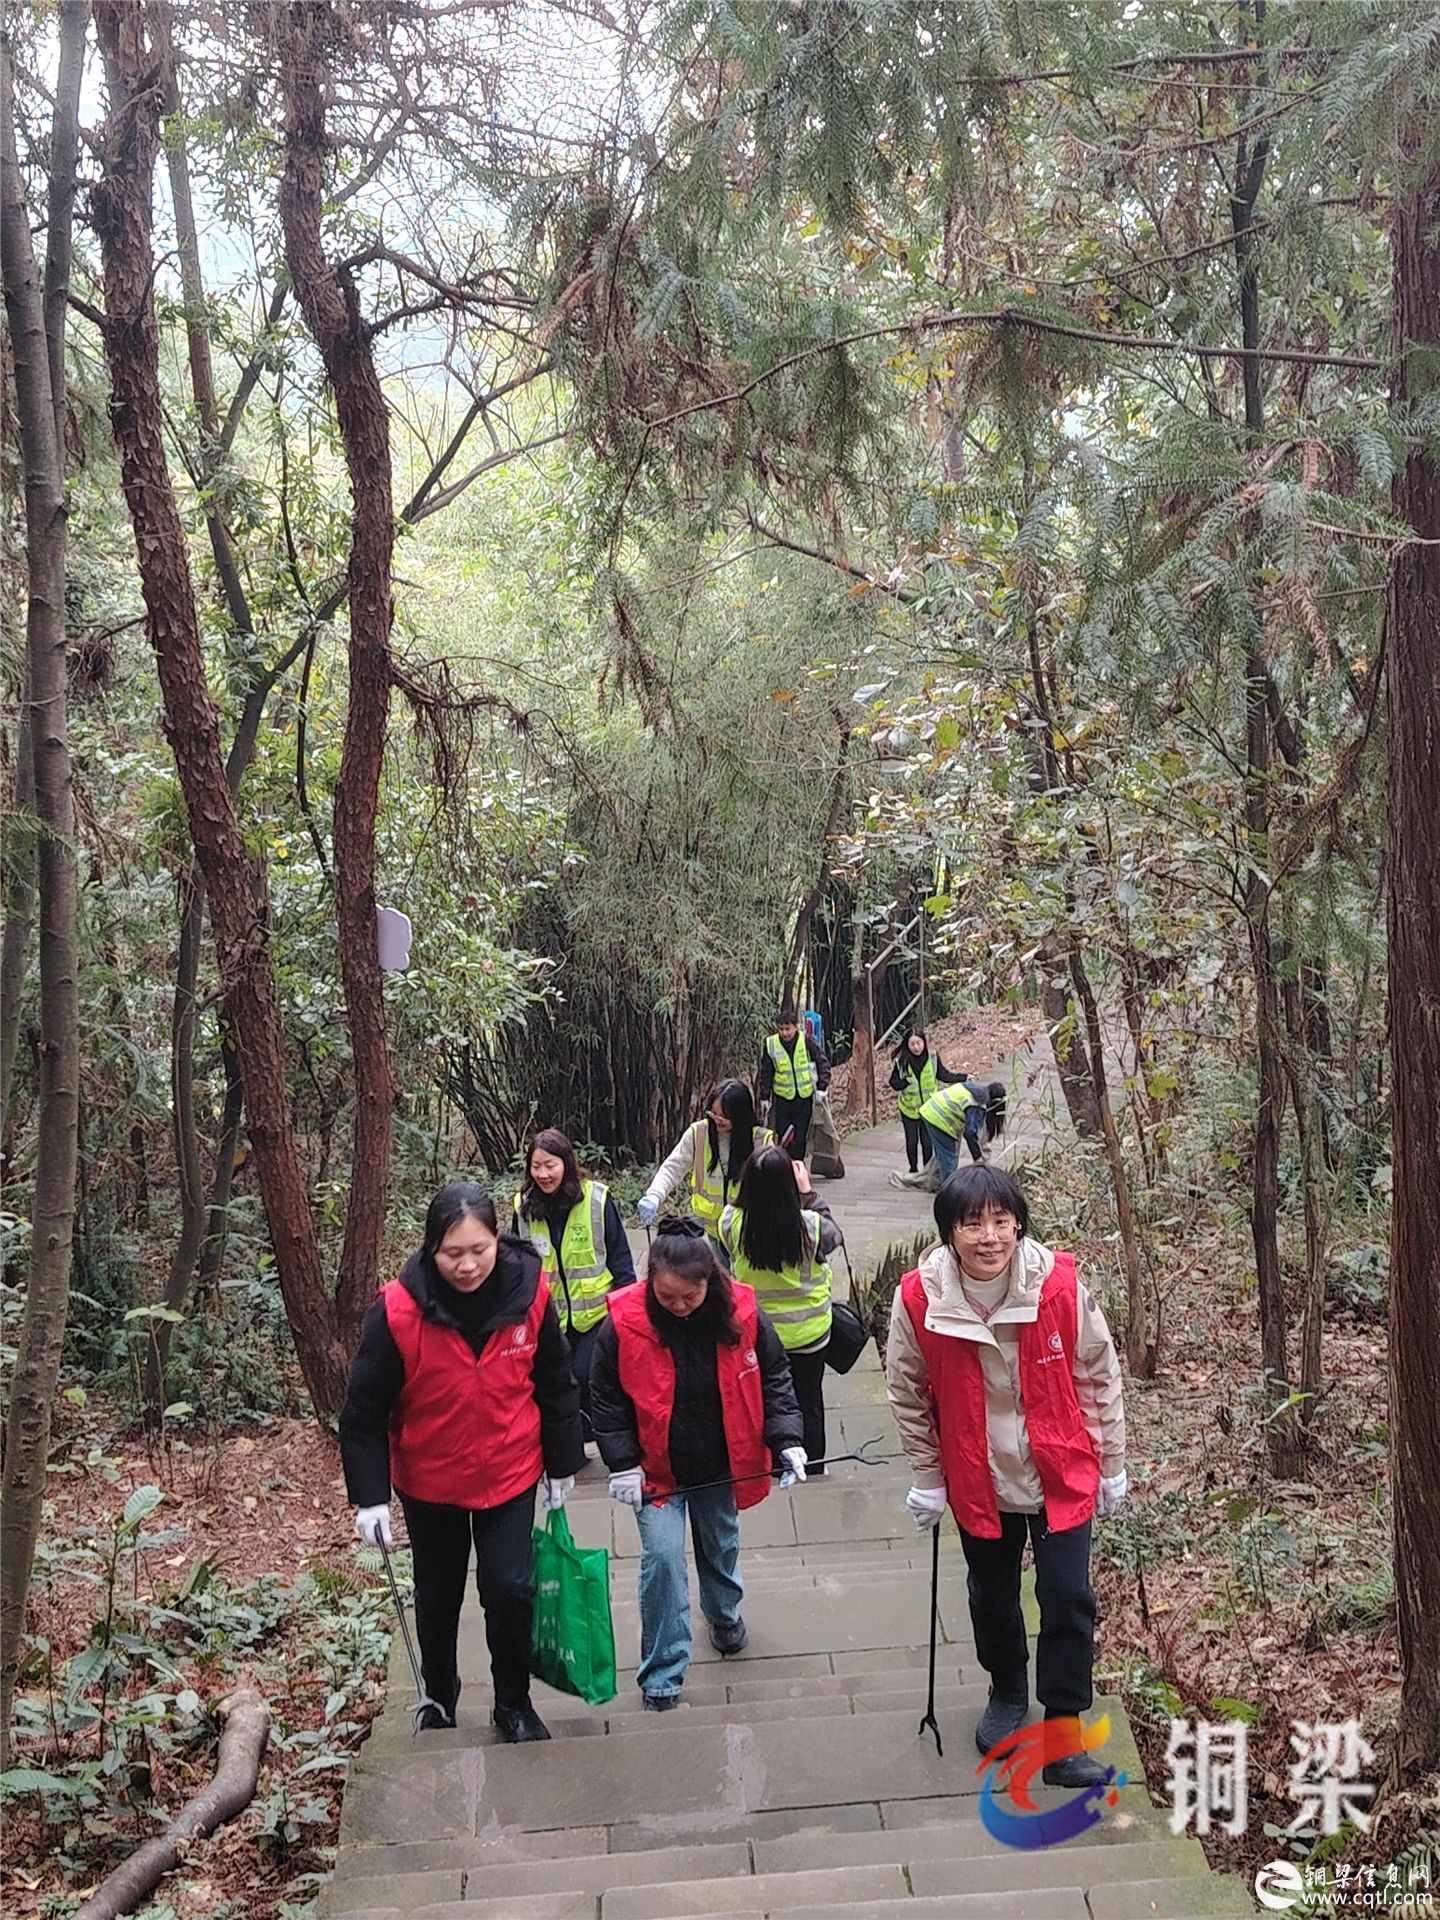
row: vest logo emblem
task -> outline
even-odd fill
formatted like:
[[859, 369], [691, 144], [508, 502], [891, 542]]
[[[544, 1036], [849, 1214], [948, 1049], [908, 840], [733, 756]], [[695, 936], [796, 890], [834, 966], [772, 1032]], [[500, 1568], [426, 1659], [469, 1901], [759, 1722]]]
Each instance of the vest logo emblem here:
[[1059, 1353], [1063, 1351], [1063, 1342], [1059, 1331], [1051, 1331], [1048, 1343], [1052, 1352]]
[[758, 1356], [755, 1348], [751, 1347], [746, 1350], [743, 1357], [743, 1363], [746, 1368], [753, 1368], [758, 1366]]
[[524, 1348], [527, 1344], [527, 1329], [523, 1324], [516, 1327], [513, 1331], [511, 1339], [511, 1347], [517, 1351]]

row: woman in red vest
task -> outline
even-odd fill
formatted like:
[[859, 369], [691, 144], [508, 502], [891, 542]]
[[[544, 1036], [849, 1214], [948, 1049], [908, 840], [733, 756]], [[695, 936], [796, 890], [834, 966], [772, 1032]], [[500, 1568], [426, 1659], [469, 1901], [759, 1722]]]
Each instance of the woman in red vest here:
[[740, 1607], [738, 1510], [762, 1501], [771, 1488], [772, 1459], [781, 1462], [788, 1481], [806, 1478], [802, 1428], [785, 1351], [750, 1287], [739, 1284], [717, 1260], [699, 1221], [669, 1218], [662, 1222], [649, 1254], [646, 1284], [611, 1295], [609, 1320], [599, 1328], [591, 1380], [591, 1411], [596, 1439], [609, 1469], [611, 1496], [636, 1510], [642, 1545], [639, 1586], [642, 1645], [638, 1679], [646, 1710], [663, 1711], [677, 1707], [691, 1652], [689, 1590], [684, 1548], [687, 1511], [692, 1531], [701, 1602], [713, 1645], [722, 1655], [739, 1654], [748, 1641]]
[[494, 1686], [493, 1720], [505, 1740], [518, 1743], [551, 1738], [529, 1700], [533, 1580], [532, 1532], [537, 1484], [546, 1478], [545, 1510], [563, 1506], [584, 1456], [577, 1385], [536, 1249], [527, 1241], [498, 1233], [495, 1207], [483, 1187], [458, 1182], [439, 1191], [428, 1207], [422, 1245], [367, 1312], [339, 1424], [348, 1497], [357, 1506], [356, 1529], [369, 1543], [392, 1544], [389, 1504], [392, 1481], [404, 1510], [413, 1558], [416, 1624], [426, 1696], [416, 1719], [420, 1730], [453, 1726], [460, 1687], [456, 1637], [473, 1543]]
[[[1117, 1512], [1127, 1490], [1122, 1378], [1110, 1331], [1097, 1301], [1077, 1282], [1074, 1259], [1028, 1237], [1029, 1209], [1021, 1187], [1006, 1173], [982, 1163], [958, 1169], [939, 1189], [934, 1209], [941, 1242], [901, 1281], [894, 1298], [887, 1355], [887, 1387], [914, 1482], [906, 1501], [919, 1529], [937, 1526], [948, 1502], [960, 1530], [977, 1658], [990, 1675], [990, 1698], [975, 1735], [982, 1755], [1022, 1725], [1029, 1711], [1028, 1650], [1020, 1603], [1020, 1569], [1027, 1536], [1033, 1549], [1040, 1620], [1035, 1687], [1048, 1719], [1075, 1719], [1091, 1705], [1095, 1603], [1089, 1573], [1092, 1516]], [[1079, 1752], [1044, 1765], [1046, 1784], [1081, 1788], [1105, 1779], [1104, 1769]]]

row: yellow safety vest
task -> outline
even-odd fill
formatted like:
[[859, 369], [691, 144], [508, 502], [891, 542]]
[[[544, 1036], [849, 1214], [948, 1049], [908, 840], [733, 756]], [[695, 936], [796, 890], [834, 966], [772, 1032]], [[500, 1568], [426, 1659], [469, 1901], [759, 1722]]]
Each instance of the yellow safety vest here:
[[832, 1278], [829, 1264], [817, 1257], [821, 1224], [820, 1215], [807, 1211], [802, 1214], [804, 1257], [802, 1263], [778, 1272], [754, 1268], [741, 1252], [742, 1209], [729, 1205], [722, 1215], [718, 1236], [727, 1250], [733, 1275], [755, 1290], [758, 1304], [772, 1322], [783, 1347], [794, 1352], [816, 1347], [830, 1333]]
[[813, 1095], [817, 1085], [816, 1073], [807, 1048], [803, 1027], [797, 1034], [793, 1057], [776, 1032], [766, 1039], [766, 1051], [774, 1067], [774, 1097], [783, 1100], [802, 1099]]
[[934, 1055], [928, 1051], [918, 1077], [914, 1070], [914, 1057], [906, 1048], [900, 1057], [900, 1064], [905, 1072], [905, 1084], [898, 1097], [898, 1111], [904, 1117], [915, 1118], [920, 1116], [924, 1103], [934, 1095], [939, 1084]]
[[521, 1215], [521, 1194], [515, 1195], [515, 1212], [541, 1255], [556, 1309], [567, 1331], [581, 1334], [597, 1326], [606, 1317], [606, 1299], [614, 1280], [606, 1263], [604, 1220], [608, 1189], [600, 1180], [582, 1179], [581, 1196], [571, 1209], [563, 1230], [557, 1262], [546, 1219]]
[[941, 1086], [921, 1105], [920, 1116], [925, 1123], [958, 1138], [963, 1132], [965, 1114], [975, 1101], [962, 1082]]
[[[735, 1181], [728, 1180], [725, 1171], [729, 1158], [722, 1158], [722, 1164], [712, 1168], [708, 1164], [708, 1123], [703, 1119], [692, 1124], [693, 1148], [691, 1210], [695, 1217], [713, 1231], [727, 1203], [731, 1185], [738, 1185], [738, 1169]], [[768, 1128], [755, 1127], [752, 1150], [774, 1143], [775, 1135]], [[722, 1157], [728, 1153], [728, 1135], [720, 1137]]]

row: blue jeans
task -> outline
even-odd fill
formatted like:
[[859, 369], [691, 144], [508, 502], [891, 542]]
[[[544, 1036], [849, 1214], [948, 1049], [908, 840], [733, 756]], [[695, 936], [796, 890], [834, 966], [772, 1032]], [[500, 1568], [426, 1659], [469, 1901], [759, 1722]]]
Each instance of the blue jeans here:
[[725, 1486], [692, 1493], [668, 1495], [663, 1504], [647, 1504], [637, 1513], [642, 1547], [639, 1584], [642, 1659], [636, 1679], [644, 1694], [662, 1696], [679, 1693], [689, 1664], [691, 1645], [689, 1588], [685, 1552], [685, 1519], [689, 1509], [702, 1612], [711, 1626], [726, 1627], [736, 1624], [744, 1586], [738, 1575], [739, 1522], [732, 1488]]
[[956, 1170], [958, 1162], [958, 1143], [955, 1136], [928, 1122], [926, 1126], [933, 1149], [936, 1162], [938, 1182], [942, 1185]]

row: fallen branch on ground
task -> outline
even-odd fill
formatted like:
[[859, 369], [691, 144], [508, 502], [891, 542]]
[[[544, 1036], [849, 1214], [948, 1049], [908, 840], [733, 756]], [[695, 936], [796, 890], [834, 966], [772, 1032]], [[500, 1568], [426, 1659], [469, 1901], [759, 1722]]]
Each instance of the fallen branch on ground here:
[[164, 1875], [182, 1860], [192, 1840], [203, 1839], [246, 1807], [254, 1796], [270, 1728], [269, 1707], [253, 1684], [241, 1684], [218, 1709], [226, 1722], [220, 1740], [216, 1773], [209, 1785], [187, 1802], [163, 1834], [150, 1839], [110, 1874], [78, 1910], [73, 1920], [112, 1920], [135, 1909], [149, 1896]]

